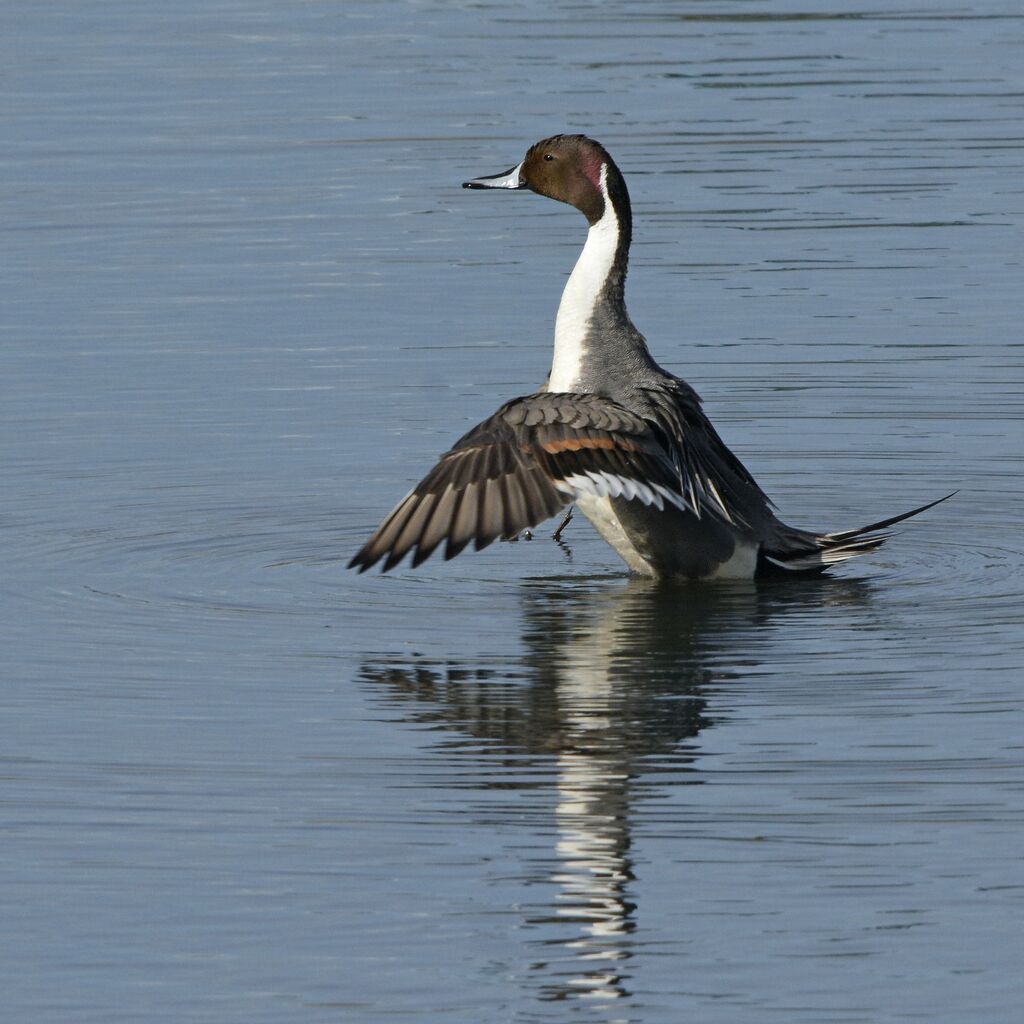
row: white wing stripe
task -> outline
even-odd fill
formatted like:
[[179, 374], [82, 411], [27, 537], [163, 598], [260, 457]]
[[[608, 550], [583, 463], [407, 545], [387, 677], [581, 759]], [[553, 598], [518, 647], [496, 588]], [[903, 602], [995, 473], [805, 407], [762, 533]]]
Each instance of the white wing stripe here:
[[611, 497], [618, 497], [623, 494], [627, 497], [631, 497], [627, 482], [616, 477], [609, 475], [602, 477], [601, 473], [588, 472], [588, 476], [592, 478], [597, 486], [601, 486], [602, 482], [606, 486]]
[[663, 511], [666, 501], [684, 511], [692, 511], [684, 497], [664, 485], [645, 482], [633, 478], [607, 472], [590, 471], [583, 473], [571, 474], [562, 479], [553, 481], [556, 488], [563, 493], [573, 495], [585, 494], [597, 497], [620, 497], [630, 500], [637, 500]]

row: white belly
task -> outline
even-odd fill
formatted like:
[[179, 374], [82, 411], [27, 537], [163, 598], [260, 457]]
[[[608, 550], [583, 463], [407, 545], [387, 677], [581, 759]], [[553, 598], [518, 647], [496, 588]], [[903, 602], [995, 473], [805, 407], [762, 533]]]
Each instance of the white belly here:
[[603, 538], [620, 556], [633, 571], [646, 576], [655, 577], [657, 573], [648, 561], [640, 554], [627, 534], [613, 508], [609, 498], [586, 495], [579, 495], [576, 499], [575, 504]]

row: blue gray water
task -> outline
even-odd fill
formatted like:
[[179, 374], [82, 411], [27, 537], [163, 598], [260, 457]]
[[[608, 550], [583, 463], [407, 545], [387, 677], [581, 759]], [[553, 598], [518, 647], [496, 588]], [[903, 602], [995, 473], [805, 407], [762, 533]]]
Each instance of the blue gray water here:
[[[0, 12], [0, 430], [2, 434], [0, 1003], [9, 1022], [599, 1022], [1008, 1024], [1021, 1019], [1024, 795], [1024, 559], [1023, 548], [1024, 16], [1018, 0], [885, 4], [760, 0], [523, 3], [8, 0]], [[343, 569], [370, 529], [452, 440], [507, 398], [534, 389], [547, 373], [554, 308], [585, 229], [577, 213], [530, 195], [463, 193], [461, 180], [512, 166], [533, 140], [559, 130], [589, 131], [616, 154], [633, 192], [637, 226], [628, 300], [658, 359], [698, 387], [715, 422], [793, 523], [810, 527], [853, 527], [959, 488], [961, 493], [828, 583], [666, 589], [632, 579], [583, 521], [571, 524], [563, 550], [548, 535], [383, 577]]]

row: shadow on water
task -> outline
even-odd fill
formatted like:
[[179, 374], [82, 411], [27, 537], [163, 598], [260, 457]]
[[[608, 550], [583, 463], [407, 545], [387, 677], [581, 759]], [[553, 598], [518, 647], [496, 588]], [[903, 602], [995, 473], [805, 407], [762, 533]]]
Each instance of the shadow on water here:
[[[407, 723], [441, 729], [473, 742], [445, 745], [446, 754], [498, 754], [498, 766], [489, 758], [466, 784], [482, 790], [549, 787], [555, 847], [540, 869], [526, 868], [531, 886], [553, 893], [545, 905], [524, 908], [524, 924], [546, 935], [530, 944], [544, 951], [530, 966], [542, 1000], [581, 998], [614, 999], [629, 996], [627, 963], [637, 949], [631, 826], [639, 803], [665, 782], [700, 784], [695, 737], [715, 723], [708, 696], [758, 667], [758, 638], [786, 618], [837, 606], [866, 608], [873, 599], [869, 582], [820, 580], [793, 584], [678, 587], [637, 580], [612, 584], [606, 579], [528, 581], [522, 585], [522, 659], [513, 666], [454, 658], [438, 661], [407, 656], [365, 659], [359, 676], [401, 711]], [[535, 770], [523, 782], [524, 763]]]

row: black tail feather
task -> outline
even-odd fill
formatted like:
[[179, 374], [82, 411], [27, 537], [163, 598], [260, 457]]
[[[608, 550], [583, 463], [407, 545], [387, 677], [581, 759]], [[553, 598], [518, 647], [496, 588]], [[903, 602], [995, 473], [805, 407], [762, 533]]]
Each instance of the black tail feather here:
[[847, 559], [876, 550], [893, 535], [886, 529], [917, 515], [947, 500], [958, 492], [954, 492], [910, 511], [856, 529], [819, 535], [803, 534], [783, 550], [771, 550], [763, 548], [759, 551], [757, 576], [818, 574]]
[[954, 491], [945, 496], [930, 502], [905, 513], [882, 520], [869, 525], [848, 531], [827, 534], [821, 539], [841, 543], [848, 540], [852, 540], [874, 532], [879, 531], [918, 515], [932, 508], [954, 496], [959, 491]]

